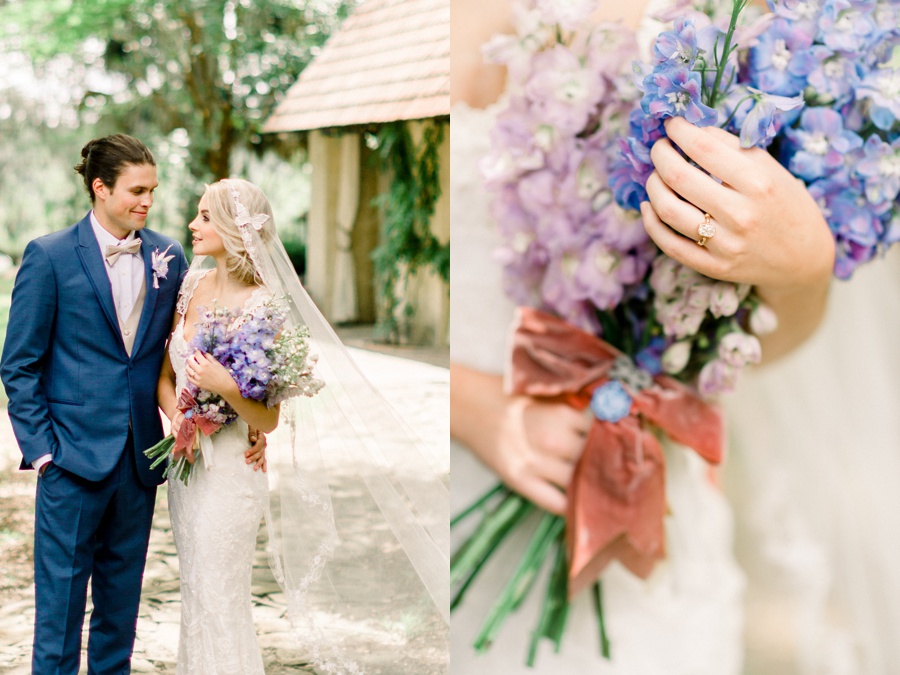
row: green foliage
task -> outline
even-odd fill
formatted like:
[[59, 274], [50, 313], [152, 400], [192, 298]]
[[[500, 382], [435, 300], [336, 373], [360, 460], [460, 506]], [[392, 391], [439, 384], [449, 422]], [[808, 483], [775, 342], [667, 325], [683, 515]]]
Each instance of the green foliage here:
[[343, 0], [200, 0], [165, 3], [158, 0], [14, 0], [0, 7], [0, 39], [7, 50], [24, 50], [40, 63], [65, 54], [75, 55], [75, 61], [105, 72], [112, 78], [84, 77], [80, 108], [83, 121], [94, 122], [102, 117], [114, 128], [140, 137], [165, 136], [182, 129], [190, 140], [189, 173], [203, 182], [229, 175], [232, 152], [237, 147], [261, 148], [266, 141], [258, 132], [282, 96], [345, 15], [349, 5]]
[[[416, 145], [406, 122], [397, 122], [383, 125], [377, 133], [378, 157], [391, 174], [391, 184], [388, 192], [375, 198], [374, 202], [382, 209], [383, 233], [381, 242], [372, 253], [376, 276], [376, 294], [381, 306], [379, 332], [387, 341], [399, 342], [399, 327], [396, 317], [396, 310], [400, 302], [397, 293], [398, 286], [405, 284], [409, 277], [421, 268], [431, 267], [445, 282], [449, 282], [450, 243], [441, 243], [429, 228], [440, 193], [439, 149], [443, 138], [445, 121], [431, 120], [424, 124], [422, 142]], [[407, 303], [404, 311], [411, 315], [415, 308]]]
[[304, 242], [298, 239], [283, 239], [282, 242], [289, 257], [298, 275], [302, 278], [305, 273], [306, 267], [306, 247]]

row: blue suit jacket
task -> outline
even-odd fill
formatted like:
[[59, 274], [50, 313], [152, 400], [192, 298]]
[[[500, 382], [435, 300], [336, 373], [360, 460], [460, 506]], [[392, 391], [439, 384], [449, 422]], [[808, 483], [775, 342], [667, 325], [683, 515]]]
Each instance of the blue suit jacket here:
[[[176, 241], [145, 229], [138, 232], [145, 269], [146, 295], [131, 357], [127, 355], [118, 324], [109, 279], [88, 215], [73, 227], [33, 240], [27, 245], [13, 291], [7, 333], [0, 364], [0, 375], [9, 399], [8, 411], [23, 458], [23, 469], [48, 452], [56, 465], [93, 482], [110, 475], [124, 449], [130, 425], [133, 430], [136, 461], [141, 482], [149, 487], [163, 481], [162, 467], [151, 472], [142, 451], [160, 441], [163, 435], [156, 397], [157, 383], [175, 308], [179, 286], [188, 266], [182, 248]], [[175, 253], [166, 276], [154, 289], [150, 254], [170, 247], [169, 254]]]

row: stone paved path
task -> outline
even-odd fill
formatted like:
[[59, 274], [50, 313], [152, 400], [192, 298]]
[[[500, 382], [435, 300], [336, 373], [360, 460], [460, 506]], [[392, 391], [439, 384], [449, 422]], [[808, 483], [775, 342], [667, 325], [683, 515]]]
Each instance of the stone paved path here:
[[[34, 605], [31, 565], [31, 539], [33, 531], [34, 474], [15, 471], [20, 457], [5, 414], [0, 414], [0, 672], [16, 675], [29, 673]], [[160, 489], [144, 581], [133, 669], [135, 673], [174, 673], [178, 636], [180, 605], [177, 558], [171, 532], [165, 490]], [[351, 350], [361, 368], [431, 447], [437, 448], [442, 457], [448, 457], [449, 419], [449, 370], [432, 365], [361, 350]], [[268, 675], [287, 673], [314, 673], [304, 655], [291, 649], [284, 604], [279, 589], [270, 576], [264, 551], [258, 547], [253, 580], [254, 615]], [[446, 673], [448, 640], [442, 626], [429, 626], [411, 644], [402, 646], [409, 665], [398, 671], [396, 666], [383, 669], [385, 675], [404, 672], [417, 675]], [[363, 634], [372, 627], [347, 623], [346, 632]]]

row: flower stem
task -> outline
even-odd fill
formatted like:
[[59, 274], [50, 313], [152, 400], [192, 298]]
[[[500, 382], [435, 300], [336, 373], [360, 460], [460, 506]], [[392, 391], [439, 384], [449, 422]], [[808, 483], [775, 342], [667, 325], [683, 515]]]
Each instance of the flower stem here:
[[500, 597], [491, 609], [481, 631], [475, 639], [475, 651], [482, 652], [489, 648], [506, 617], [519, 606], [530, 590], [549, 550], [559, 533], [559, 527], [565, 522], [561, 517], [545, 512], [533, 537], [515, 570], [512, 577], [503, 590]]
[[534, 509], [534, 505], [515, 493], [509, 492], [500, 504], [491, 512], [486, 515], [476, 529], [453, 555], [451, 559], [450, 580], [451, 585], [455, 585], [480, 565], [480, 561], [490, 554], [505, 537], [511, 529]]
[[464, 520], [472, 513], [480, 509], [492, 498], [496, 495], [504, 491], [509, 493], [509, 489], [502, 483], [498, 483], [494, 487], [452, 519], [451, 518], [450, 525], [451, 528], [455, 526]]
[[593, 595], [595, 611], [597, 616], [600, 640], [601, 654], [605, 659], [611, 659], [611, 654], [610, 643], [606, 634], [604, 613], [603, 608], [603, 600], [602, 583], [599, 579], [593, 586], [594, 591]]
[[527, 660], [528, 667], [533, 667], [536, 657], [538, 644], [541, 638], [546, 638], [552, 641], [554, 645], [554, 651], [558, 654], [570, 606], [568, 599], [568, 570], [565, 545], [563, 521], [560, 521], [556, 541], [556, 553], [537, 628], [532, 635]]
[[[738, 18], [741, 13], [747, 4], [747, 0], [733, 0], [732, 12], [729, 27], [725, 35], [723, 46], [721, 61], [717, 62], [717, 72], [713, 87], [709, 99], [708, 106], [714, 109], [720, 92], [719, 89], [726, 66], [727, 67], [729, 55], [732, 50], [731, 43], [735, 31]], [[718, 55], [713, 55], [718, 59]]]
[[159, 442], [150, 448], [144, 451], [144, 455], [150, 459], [155, 460], [151, 463], [150, 470], [154, 469], [168, 458], [174, 445], [175, 441], [174, 436], [170, 435]]

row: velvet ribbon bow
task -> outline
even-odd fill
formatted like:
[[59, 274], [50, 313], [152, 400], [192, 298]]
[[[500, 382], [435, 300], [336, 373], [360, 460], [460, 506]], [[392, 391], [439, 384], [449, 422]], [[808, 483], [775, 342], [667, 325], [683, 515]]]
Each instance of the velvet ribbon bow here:
[[[657, 426], [673, 440], [690, 447], [711, 464], [721, 462], [723, 441], [723, 421], [718, 410], [698, 397], [693, 391], [670, 377], [657, 374], [649, 387], [639, 390], [621, 382], [633, 399], [630, 412], [616, 423], [594, 419], [567, 491], [566, 528], [570, 598], [594, 582], [614, 558], [636, 575], [645, 579], [665, 553], [663, 520], [666, 512], [664, 475], [665, 465], [662, 448], [652, 429]], [[622, 353], [604, 341], [553, 316], [531, 308], [519, 308], [513, 339], [511, 368], [507, 371], [507, 388], [511, 393], [564, 400], [578, 409], [588, 408], [594, 390], [610, 380], [609, 371]]]
[[185, 414], [185, 415], [176, 437], [173, 452], [200, 447], [198, 436], [198, 431], [208, 438], [222, 426], [218, 423], [213, 422], [202, 415], [196, 413], [194, 409], [197, 403], [193, 395], [189, 392], [188, 387], [182, 389], [176, 408]]

